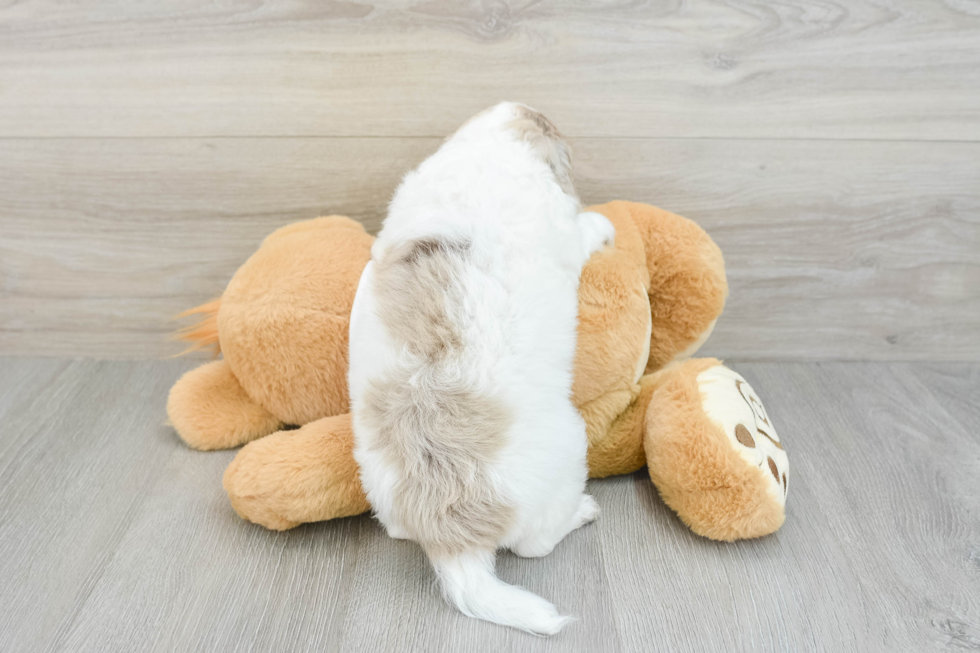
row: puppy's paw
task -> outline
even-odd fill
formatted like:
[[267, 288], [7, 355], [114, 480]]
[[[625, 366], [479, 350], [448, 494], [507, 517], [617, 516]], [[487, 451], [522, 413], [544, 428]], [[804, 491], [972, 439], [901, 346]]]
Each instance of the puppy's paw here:
[[583, 494], [581, 503], [576, 513], [575, 518], [577, 524], [576, 528], [583, 526], [596, 520], [600, 512], [600, 508], [592, 496], [587, 494]]
[[407, 540], [411, 538], [408, 532], [404, 529], [400, 527], [393, 525], [386, 526], [386, 531], [389, 537], [396, 539]]
[[578, 215], [579, 223], [583, 238], [584, 251], [586, 259], [599, 250], [606, 246], [612, 246], [615, 241], [615, 227], [605, 216], [594, 212], [583, 212]]

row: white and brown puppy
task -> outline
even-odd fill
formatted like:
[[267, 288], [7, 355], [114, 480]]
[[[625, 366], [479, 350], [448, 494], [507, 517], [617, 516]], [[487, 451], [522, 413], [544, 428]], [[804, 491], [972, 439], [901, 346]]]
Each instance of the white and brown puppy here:
[[424, 549], [438, 573], [444, 596], [467, 615], [541, 634], [556, 634], [568, 621], [546, 600], [498, 580], [494, 574], [495, 551], [503, 546], [522, 556], [544, 556], [571, 531], [597, 517], [598, 507], [584, 489], [587, 476], [585, 423], [571, 402], [580, 272], [589, 255], [614, 239], [614, 226], [600, 214], [582, 212], [572, 186], [568, 150], [554, 126], [540, 114], [521, 104], [502, 103], [475, 116], [404, 180], [395, 195], [356, 294], [350, 325], [350, 386], [357, 462], [370, 503], [391, 537], [415, 539]]

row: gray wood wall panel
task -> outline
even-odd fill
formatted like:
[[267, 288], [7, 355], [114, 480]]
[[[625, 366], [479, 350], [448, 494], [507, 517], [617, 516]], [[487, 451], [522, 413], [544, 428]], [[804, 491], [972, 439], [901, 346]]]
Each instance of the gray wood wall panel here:
[[980, 14], [971, 0], [933, 2], [913, 0], [747, 3], [736, 0], [684, 3], [564, 2], [431, 2], [423, 1], [298, 3], [270, 0], [203, 3], [187, 0], [135, 4], [124, 0], [49, 3], [37, 0], [4, 4], [0, 16], [0, 136], [444, 136], [475, 111], [502, 98], [521, 99], [547, 112], [572, 136], [666, 136], [979, 140]]
[[179, 0], [151, 3], [24, 0], [0, 5], [0, 353], [154, 359], [178, 350], [165, 341], [169, 316], [216, 294], [263, 236], [278, 225], [328, 212], [348, 213], [374, 229], [399, 178], [472, 113], [503, 98], [523, 100], [545, 111], [573, 140], [579, 153], [578, 183], [587, 201], [623, 198], [652, 202], [700, 221], [721, 244], [728, 258], [734, 296], [705, 353], [756, 359], [836, 359], [980, 360], [980, 151], [980, 12], [970, 0], [747, 3], [737, 0], [676, 3], [436, 2], [423, 1], [299, 3], [271, 0], [207, 3]]
[[[578, 187], [587, 203], [623, 198], [654, 203], [697, 220], [725, 251], [731, 287], [730, 302], [704, 352], [716, 355], [763, 359], [842, 358], [980, 360], [980, 143], [679, 139], [575, 139]], [[274, 227], [328, 212], [350, 215], [376, 230], [400, 175], [434, 150], [440, 139], [30, 139], [4, 142], [0, 179], [0, 353], [131, 358], [162, 357], [181, 350], [166, 340], [174, 314], [219, 294], [235, 270]]]
[[503, 553], [497, 563], [500, 576], [546, 596], [579, 620], [554, 639], [542, 639], [462, 617], [443, 603], [422, 552], [410, 542], [392, 540], [367, 516], [308, 525], [280, 534], [243, 522], [230, 510], [220, 476], [235, 452], [190, 452], [162, 422], [165, 392], [190, 361], [98, 362], [0, 358], [0, 649], [6, 651], [85, 651], [139, 653], [145, 651], [575, 651], [972, 651], [980, 639], [980, 449], [973, 406], [980, 365], [941, 363], [734, 363], [760, 393], [790, 455], [791, 475], [786, 524], [774, 536], [729, 545], [694, 536], [660, 500], [645, 473], [589, 482], [603, 512], [597, 522], [573, 533], [546, 558], [529, 560]]

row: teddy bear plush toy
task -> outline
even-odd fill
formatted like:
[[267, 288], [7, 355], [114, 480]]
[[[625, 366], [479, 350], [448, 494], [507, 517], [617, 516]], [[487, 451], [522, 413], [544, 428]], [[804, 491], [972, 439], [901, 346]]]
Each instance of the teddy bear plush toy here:
[[[782, 526], [788, 482], [788, 458], [757, 395], [743, 378], [714, 358], [689, 358], [709, 335], [722, 310], [728, 291], [721, 251], [694, 222], [646, 204], [618, 201], [590, 208], [606, 215], [616, 227], [615, 245], [595, 254], [583, 270], [579, 292], [580, 315], [573, 396], [587, 424], [590, 475], [595, 478], [634, 472], [645, 465], [662, 498], [693, 531], [710, 539], [730, 540], [767, 535]], [[304, 523], [358, 514], [370, 510], [352, 454], [353, 441], [347, 385], [349, 315], [360, 276], [368, 260], [373, 238], [354, 220], [333, 216], [296, 223], [274, 231], [236, 273], [220, 298], [186, 313], [203, 315], [202, 321], [179, 334], [193, 349], [215, 346], [223, 357], [187, 372], [171, 389], [167, 408], [170, 421], [186, 444], [201, 451], [244, 446], [224, 473], [224, 487], [239, 516], [271, 529], [284, 530]]]

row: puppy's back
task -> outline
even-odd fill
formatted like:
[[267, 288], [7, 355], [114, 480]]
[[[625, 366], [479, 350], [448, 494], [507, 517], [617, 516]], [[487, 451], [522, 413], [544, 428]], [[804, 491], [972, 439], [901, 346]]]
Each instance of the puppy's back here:
[[513, 511], [497, 491], [492, 466], [505, 442], [512, 416], [503, 400], [481, 388], [466, 373], [467, 343], [462, 313], [471, 246], [468, 240], [429, 237], [403, 243], [386, 253], [376, 266], [373, 281], [379, 316], [395, 348], [401, 351], [400, 361], [390, 367], [384, 377], [371, 380], [364, 398], [364, 419], [377, 433], [371, 448], [398, 472], [392, 506], [402, 528], [434, 558], [453, 556], [467, 550], [493, 550], [510, 525]]

